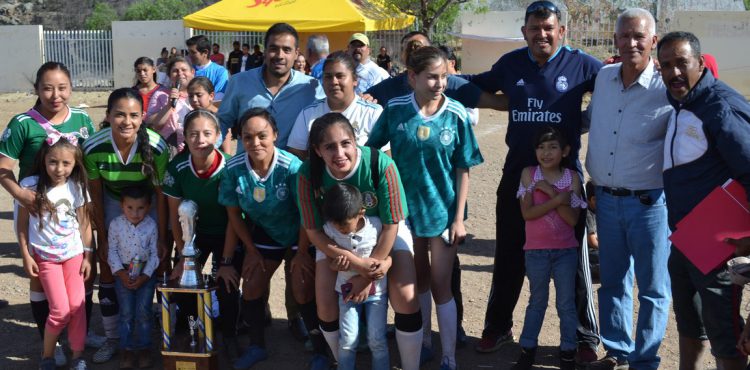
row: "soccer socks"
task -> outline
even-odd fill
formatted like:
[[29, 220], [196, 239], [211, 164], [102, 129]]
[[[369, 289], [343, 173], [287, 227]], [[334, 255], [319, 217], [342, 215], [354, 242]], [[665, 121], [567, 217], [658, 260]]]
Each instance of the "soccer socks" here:
[[401, 366], [403, 370], [418, 370], [420, 358], [419, 354], [421, 350], [423, 332], [422, 325], [422, 315], [420, 311], [412, 314], [403, 314], [396, 312], [395, 316], [396, 338], [401, 360]]
[[436, 306], [436, 310], [439, 327], [442, 350], [443, 362], [447, 362], [451, 368], [455, 368], [456, 364], [455, 357], [456, 335], [457, 329], [457, 310], [455, 301], [452, 297], [448, 302]]
[[266, 301], [262, 296], [261, 298], [250, 300], [242, 300], [242, 306], [243, 318], [242, 318], [247, 325], [249, 330], [250, 344], [265, 348], [264, 332], [265, 328], [265, 307]]
[[339, 321], [334, 321], [330, 322], [320, 321], [320, 329], [333, 354], [337, 362], [338, 360], [339, 338]]
[[39, 333], [43, 341], [46, 322], [49, 315], [49, 306], [45, 292], [38, 292], [30, 290], [30, 303], [32, 311], [32, 315], [37, 326]]
[[119, 339], [118, 324], [119, 326], [119, 306], [117, 300], [115, 289], [113, 283], [100, 283], [98, 295], [102, 317], [102, 322], [105, 334], [108, 339]]
[[313, 345], [314, 353], [323, 355], [328, 357], [328, 355], [326, 339], [319, 328], [319, 321], [317, 315], [316, 305], [314, 300], [304, 304], [298, 304], [299, 311], [306, 327], [311, 328], [308, 332], [309, 337]]
[[432, 338], [431, 325], [432, 303], [432, 298], [431, 291], [427, 290], [426, 292], [418, 294], [418, 298], [420, 306], [421, 311], [422, 323], [423, 337], [422, 342], [422, 346], [429, 349], [432, 349]]

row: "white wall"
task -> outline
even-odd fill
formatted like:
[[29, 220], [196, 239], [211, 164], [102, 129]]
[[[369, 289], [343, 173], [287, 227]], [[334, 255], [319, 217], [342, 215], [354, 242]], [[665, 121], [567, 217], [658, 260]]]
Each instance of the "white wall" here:
[[183, 27], [182, 19], [172, 21], [118, 21], [112, 23], [114, 82], [115, 88], [132, 86], [134, 81], [133, 63], [138, 57], [147, 56], [155, 60], [164, 46], [169, 49], [173, 46], [179, 49], [186, 49], [185, 42], [190, 36], [190, 30]]
[[750, 12], [698, 11], [675, 12], [675, 18], [670, 28], [675, 31], [680, 30], [690, 31], [696, 35], [700, 41], [702, 52], [711, 54], [716, 58], [719, 70], [719, 78], [747, 97], [750, 96], [750, 65], [747, 48], [750, 43]]
[[42, 25], [27, 25], [25, 26], [0, 26], [0, 40], [3, 40], [3, 45], [6, 52], [12, 53], [12, 57], [0, 58], [0, 92], [33, 91], [32, 85], [35, 78], [36, 71], [43, 62], [42, 45]]
[[525, 46], [520, 29], [524, 22], [524, 11], [511, 11], [505, 12], [491, 11], [481, 14], [476, 14], [465, 12], [461, 14], [461, 34], [457, 35], [462, 39], [461, 68], [461, 73], [474, 74], [486, 71], [504, 54], [517, 48]]

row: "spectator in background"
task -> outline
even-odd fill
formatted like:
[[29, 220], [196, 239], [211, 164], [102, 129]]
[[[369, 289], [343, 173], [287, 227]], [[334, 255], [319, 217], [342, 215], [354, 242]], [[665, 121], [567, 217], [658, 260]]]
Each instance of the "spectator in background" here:
[[169, 59], [169, 55], [168, 51], [166, 47], [162, 47], [159, 58], [157, 58], [156, 65], [157, 70], [162, 72], [166, 72], [166, 63], [167, 65]]
[[169, 54], [168, 59], [171, 59], [177, 56], [178, 56], [178, 49], [176, 47], [172, 47]]
[[377, 65], [387, 71], [391, 71], [391, 58], [387, 51], [387, 48], [384, 46], [382, 46], [376, 60]]
[[371, 87], [390, 77], [387, 71], [370, 60], [370, 44], [369, 39], [365, 34], [359, 33], [354, 33], [349, 40], [348, 52], [359, 64], [357, 68], [358, 84], [355, 90], [358, 94], [362, 94]]
[[220, 45], [216, 43], [215, 42], [212, 46], [212, 53], [210, 57], [210, 60], [215, 63], [221, 66], [224, 66], [224, 62], [225, 58], [224, 54], [220, 53]]
[[228, 78], [228, 72], [223, 66], [212, 62], [209, 57], [210, 47], [210, 43], [207, 37], [203, 35], [197, 35], [185, 41], [188, 48], [188, 53], [195, 69], [195, 77], [203, 76], [208, 78], [214, 86], [216, 93], [216, 100], [221, 100], [225, 91]]
[[310, 71], [311, 76], [319, 80], [322, 80], [323, 72], [323, 63], [329, 53], [329, 43], [326, 35], [318, 34], [320, 35], [313, 35], [308, 38], [307, 45], [307, 59], [310, 66], [311, 72]]
[[299, 54], [295, 60], [293, 68], [298, 71], [303, 73], [308, 74], [310, 69], [304, 55], [300, 54]]
[[232, 75], [240, 72], [241, 67], [241, 61], [243, 53], [240, 49], [240, 42], [235, 40], [233, 43], [233, 51], [230, 52], [227, 60], [226, 67]]
[[[256, 68], [262, 66], [264, 61], [264, 55], [262, 51], [261, 53], [260, 45], [256, 44], [253, 47], [253, 52], [254, 53], [250, 54], [249, 61], [247, 68], [248, 69]], [[248, 48], [249, 50], [249, 46], [248, 44]]]
[[242, 46], [242, 54], [240, 60], [240, 67], [239, 72], [243, 72], [253, 68], [251, 67], [250, 66], [251, 60], [251, 56], [249, 53], [249, 44], [245, 43]]

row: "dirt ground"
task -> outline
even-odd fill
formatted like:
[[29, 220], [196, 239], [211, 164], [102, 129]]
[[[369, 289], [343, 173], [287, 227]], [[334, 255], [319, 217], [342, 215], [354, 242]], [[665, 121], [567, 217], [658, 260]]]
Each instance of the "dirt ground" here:
[[[457, 359], [462, 369], [509, 369], [520, 350], [517, 344], [505, 346], [500, 351], [490, 354], [479, 354], [472, 350], [481, 333], [490, 285], [494, 251], [495, 192], [501, 175], [501, 166], [507, 149], [504, 143], [504, 137], [507, 126], [507, 114], [483, 110], [476, 132], [485, 160], [484, 164], [472, 170], [469, 200], [470, 217], [466, 226], [472, 237], [460, 250], [465, 311], [464, 326], [470, 342], [465, 348], [457, 350]], [[0, 298], [10, 301], [10, 306], [0, 311], [0, 369], [32, 369], [38, 366], [41, 343], [30, 313], [27, 279], [23, 271], [12, 223], [12, 202], [8, 194], [0, 190]], [[283, 302], [283, 273], [276, 272], [272, 286], [271, 305], [274, 318], [272, 326], [266, 330], [267, 344], [270, 354], [270, 359], [258, 365], [254, 369], [303, 369], [310, 357], [302, 344], [294, 340], [286, 329], [286, 315]], [[554, 308], [554, 290], [551, 290], [550, 304], [540, 338], [540, 351], [537, 368], [557, 368], [557, 347], [559, 343], [559, 323]], [[34, 104], [35, 96], [22, 93], [0, 95], [0, 130], [13, 115], [26, 110]], [[70, 101], [71, 106], [85, 105], [94, 122], [100, 122], [104, 116], [107, 93], [74, 93]], [[662, 369], [676, 369], [678, 365], [677, 334], [672, 313], [666, 334], [659, 353], [662, 358]], [[514, 334], [520, 336], [526, 304], [530, 295], [526, 284], [514, 314]], [[98, 304], [91, 322], [96, 332], [103, 335]], [[116, 358], [105, 365], [89, 364], [91, 369], [116, 369], [118, 362]], [[433, 316], [434, 349], [439, 349], [438, 324]], [[363, 353], [359, 357], [360, 368], [369, 368], [369, 355]], [[391, 343], [391, 363], [397, 365], [398, 359], [395, 343]], [[439, 355], [424, 369], [438, 369]], [[716, 368], [713, 359], [708, 356], [704, 362], [706, 368]], [[158, 333], [154, 333], [154, 350], [160, 342]], [[85, 356], [90, 360], [94, 351], [87, 348]], [[230, 368], [220, 355], [222, 369]], [[743, 306], [743, 315], [747, 313], [747, 302]], [[600, 346], [600, 356], [604, 352]]]

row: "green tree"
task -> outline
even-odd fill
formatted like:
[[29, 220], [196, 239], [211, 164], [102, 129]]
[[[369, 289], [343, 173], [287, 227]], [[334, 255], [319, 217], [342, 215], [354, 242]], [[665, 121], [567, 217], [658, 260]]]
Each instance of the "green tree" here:
[[448, 37], [447, 32], [451, 31], [459, 15], [462, 8], [476, 12], [485, 12], [487, 9], [485, 0], [384, 0], [387, 7], [402, 13], [414, 16], [418, 19], [419, 25], [419, 30], [428, 34], [434, 42], [444, 42]]
[[126, 9], [123, 20], [162, 20], [179, 19], [204, 7], [203, 1], [199, 0], [142, 0], [132, 4]]
[[86, 19], [84, 23], [84, 27], [89, 30], [111, 30], [111, 23], [118, 20], [118, 15], [114, 8], [109, 3], [101, 2], [96, 3], [92, 12]]

